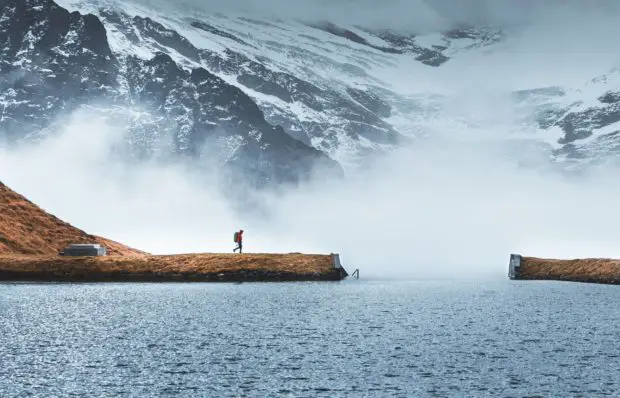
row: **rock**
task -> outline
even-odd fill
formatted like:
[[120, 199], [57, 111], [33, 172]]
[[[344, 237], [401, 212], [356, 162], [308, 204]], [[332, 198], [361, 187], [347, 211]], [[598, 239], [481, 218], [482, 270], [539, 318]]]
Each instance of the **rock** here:
[[[17, 142], [29, 137], [40, 137], [53, 128], [57, 118], [85, 105], [96, 104], [114, 109], [129, 109], [139, 107], [146, 111], [138, 122], [127, 119], [129, 134], [126, 144], [128, 153], [137, 158], [155, 157], [166, 137], [174, 138], [162, 156], [168, 159], [193, 159], [197, 167], [213, 168], [214, 161], [224, 166], [232, 178], [239, 174], [259, 187], [285, 182], [297, 182], [309, 177], [316, 163], [333, 176], [343, 175], [340, 165], [318, 150], [294, 138], [278, 126], [270, 124], [257, 104], [241, 90], [201, 67], [186, 68], [164, 52], [155, 52], [152, 58], [145, 59], [129, 54], [113, 54], [109, 44], [106, 29], [99, 18], [91, 14], [70, 13], [50, 0], [5, 0], [0, 14], [0, 101], [5, 104], [0, 122], [0, 131], [4, 131], [9, 142]], [[149, 18], [129, 17], [107, 9], [100, 11], [108, 23], [113, 23], [133, 42], [150, 38], [164, 48], [171, 48], [191, 60], [199, 61], [203, 54], [183, 37]], [[218, 156], [202, 160], [205, 147]]]

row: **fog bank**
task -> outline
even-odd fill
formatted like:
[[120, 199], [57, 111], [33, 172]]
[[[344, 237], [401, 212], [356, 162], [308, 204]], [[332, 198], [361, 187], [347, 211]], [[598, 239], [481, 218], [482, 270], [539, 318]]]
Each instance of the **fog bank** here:
[[459, 56], [438, 69], [428, 68], [409, 58], [381, 76], [403, 94], [421, 97], [439, 92], [445, 96], [439, 111], [409, 115], [413, 126], [397, 126], [404, 133], [429, 137], [376, 162], [370, 169], [352, 171], [345, 181], [335, 182], [324, 176], [310, 184], [274, 195], [257, 196], [256, 200], [267, 212], [235, 208], [216, 183], [220, 171], [213, 167], [209, 175], [185, 165], [145, 162], [131, 165], [118, 158], [115, 151], [128, 133], [121, 127], [85, 109], [65, 120], [67, 127], [40, 143], [10, 149], [0, 142], [0, 180], [50, 212], [83, 229], [153, 253], [233, 251], [232, 232], [242, 227], [246, 232], [245, 248], [251, 252], [339, 252], [347, 269], [361, 268], [363, 276], [376, 278], [482, 276], [505, 277], [509, 253], [554, 257], [620, 257], [617, 207], [620, 202], [620, 189], [616, 182], [617, 168], [596, 168], [578, 179], [565, 177], [549, 159], [549, 148], [541, 141], [558, 141], [524, 119], [510, 98], [510, 90], [576, 82], [575, 88], [610, 67], [619, 59], [614, 40], [620, 35], [618, 20], [619, 1], [525, 1], [495, 0], [387, 1], [380, 8], [375, 1], [270, 0], [260, 1], [134, 0], [145, 5], [181, 12], [243, 12], [292, 18], [312, 18], [414, 30], [434, 29], [459, 22], [488, 22], [510, 26], [530, 24], [488, 55], [473, 51]]
[[[271, 209], [268, 217], [233, 210], [217, 186], [205, 183], [208, 179], [180, 166], [145, 163], [128, 167], [114, 157], [113, 150], [124, 134], [83, 110], [75, 114], [64, 132], [40, 144], [10, 151], [0, 149], [0, 168], [4, 182], [47, 210], [83, 229], [155, 253], [218, 251], [228, 252], [233, 249], [232, 233], [240, 227], [246, 231], [247, 252], [340, 252], [348, 269], [360, 268], [366, 277], [382, 278], [505, 275], [509, 253], [518, 252], [528, 255], [560, 257], [589, 256], [620, 256], [617, 205], [620, 200], [620, 189], [604, 172], [574, 182], [544, 166], [536, 169], [521, 168], [505, 152], [507, 141], [465, 141], [455, 137], [449, 141], [440, 139], [419, 143], [375, 164], [372, 170], [350, 175], [347, 181], [338, 183], [327, 178], [275, 196], [264, 196], [262, 204]], [[89, 134], [82, 134], [87, 125]]]
[[173, 2], [166, 0], [133, 0], [152, 8], [167, 9], [185, 14], [192, 13], [220, 13], [226, 15], [240, 14], [258, 17], [273, 17], [282, 19], [329, 20], [333, 22], [362, 25], [375, 28], [405, 30], [416, 33], [449, 28], [459, 24], [486, 24], [503, 27], [544, 22], [549, 23], [558, 23], [568, 17], [575, 19], [573, 27], [579, 30], [579, 20], [587, 20], [593, 16], [620, 16], [620, 4], [612, 0], [583, 1], [579, 0], [549, 0], [545, 1], [527, 0], [387, 0], [378, 4], [376, 0], [210, 0], [180, 0]]

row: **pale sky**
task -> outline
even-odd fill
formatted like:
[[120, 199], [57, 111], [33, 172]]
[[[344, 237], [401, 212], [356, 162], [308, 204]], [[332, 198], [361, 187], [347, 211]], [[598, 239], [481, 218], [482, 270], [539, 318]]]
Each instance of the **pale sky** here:
[[[541, 20], [562, 21], [569, 15], [578, 19], [582, 17], [586, 18], [592, 14], [611, 15], [620, 16], [620, 2], [612, 0], [382, 0], [225, 0], [135, 0], [141, 3], [159, 7], [187, 8], [199, 9], [203, 12], [241, 12], [261, 16], [276, 16], [282, 18], [325, 19], [355, 24], [416, 31], [443, 28], [458, 23], [488, 23], [494, 25], [508, 25], [540, 22]], [[571, 23], [579, 22], [571, 18]]]

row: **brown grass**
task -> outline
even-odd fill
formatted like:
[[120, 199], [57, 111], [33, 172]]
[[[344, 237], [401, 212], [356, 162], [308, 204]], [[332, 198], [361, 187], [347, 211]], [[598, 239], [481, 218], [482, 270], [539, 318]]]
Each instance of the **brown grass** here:
[[51, 255], [55, 255], [70, 243], [98, 243], [106, 246], [109, 254], [122, 256], [127, 255], [146, 254], [140, 251], [101, 237], [91, 235], [67, 223], [48, 213], [12, 190], [0, 182], [0, 254]]
[[548, 279], [577, 281], [620, 284], [620, 260], [599, 258], [577, 259], [568, 260], [546, 259], [531, 257], [522, 257], [522, 259], [519, 275], [519, 279]]
[[97, 280], [103, 275], [117, 274], [122, 275], [151, 275], [156, 274], [171, 275], [175, 274], [198, 275], [226, 273], [237, 273], [241, 271], [259, 271], [273, 273], [284, 273], [300, 275], [321, 274], [326, 275], [334, 272], [331, 255], [279, 254], [208, 254], [190, 254], [155, 256], [145, 255], [123, 256], [86, 257], [37, 256], [13, 255], [0, 255], [0, 277], [13, 274], [30, 275], [35, 279], [65, 279], [71, 277], [83, 278], [89, 280]]

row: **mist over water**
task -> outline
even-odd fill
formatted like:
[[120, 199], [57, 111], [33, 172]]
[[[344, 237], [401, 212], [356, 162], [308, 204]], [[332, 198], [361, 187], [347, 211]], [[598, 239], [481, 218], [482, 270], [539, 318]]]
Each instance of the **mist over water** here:
[[[119, 159], [115, 152], [127, 131], [82, 109], [66, 121], [68, 127], [39, 143], [12, 148], [0, 144], [0, 180], [50, 212], [83, 229], [156, 254], [186, 252], [233, 251], [232, 232], [244, 228], [247, 252], [339, 252], [347, 269], [361, 268], [364, 277], [377, 278], [477, 276], [505, 276], [509, 253], [518, 252], [527, 255], [558, 257], [620, 257], [620, 217], [617, 208], [620, 198], [616, 168], [602, 167], [577, 177], [569, 177], [548, 160], [548, 146], [524, 144], [523, 138], [534, 138], [541, 132], [530, 124], [524, 126], [508, 96], [510, 88], [542, 85], [546, 82], [582, 81], [594, 71], [605, 70], [618, 58], [605, 44], [609, 42], [613, 24], [603, 23], [588, 36], [571, 35], [574, 47], [560, 47], [556, 53], [544, 50], [554, 47], [566, 26], [585, 33], [589, 24], [548, 24], [549, 4], [538, 14], [510, 8], [514, 2], [476, 2], [484, 12], [447, 7], [455, 2], [441, 1], [430, 11], [437, 13], [437, 21], [484, 18], [507, 24], [531, 23], [503, 52], [451, 61], [432, 75], [411, 74], [406, 70], [392, 70], [392, 83], [408, 94], [433, 91], [433, 84], [451, 99], [444, 102], [440, 114], [418, 120], [417, 131], [403, 131], [412, 135], [422, 133], [428, 137], [373, 163], [369, 169], [349, 170], [345, 182], [321, 176], [311, 183], [273, 195], [258, 193], [256, 198], [267, 212], [235, 208], [217, 184], [218, 169], [211, 176], [187, 166], [147, 162], [129, 164]], [[510, 52], [514, 49], [545, 67], [515, 70], [509, 68], [521, 59]], [[607, 9], [611, 16], [618, 9], [608, 2], [598, 2], [584, 14], [582, 22]], [[562, 2], [558, 9], [566, 16], [576, 17], [580, 8], [575, 2]], [[578, 51], [590, 42], [601, 58], [580, 57]], [[362, 2], [354, 15], [369, 15]], [[303, 7], [297, 4], [283, 9], [298, 13]], [[202, 5], [186, 0], [178, 7]], [[394, 19], [392, 27], [397, 28], [402, 20]], [[566, 60], [575, 58], [574, 69]], [[340, 15], [334, 5], [332, 16]]]

